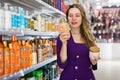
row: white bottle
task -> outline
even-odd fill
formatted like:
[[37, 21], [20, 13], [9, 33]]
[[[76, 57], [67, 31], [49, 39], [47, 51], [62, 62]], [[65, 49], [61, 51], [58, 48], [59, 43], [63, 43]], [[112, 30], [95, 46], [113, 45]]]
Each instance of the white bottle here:
[[11, 27], [12, 29], [16, 29], [17, 28], [16, 25], [16, 17], [15, 8], [12, 6], [10, 6], [11, 16]]
[[29, 13], [30, 12], [26, 10], [25, 12], [24, 19], [24, 23], [25, 29], [28, 29], [28, 19], [30, 19]]
[[41, 45], [39, 43], [37, 51], [38, 53], [38, 62], [41, 62], [43, 60], [42, 57], [43, 53]]
[[32, 65], [37, 64], [37, 55], [35, 45], [36, 44], [32, 43], [32, 51], [33, 59], [32, 57], [33, 62], [32, 60], [33, 63], [34, 64]]
[[23, 30], [25, 29], [24, 22], [24, 9], [22, 7], [18, 7], [18, 12], [20, 16], [19, 15], [20, 23], [20, 27], [19, 28]]
[[11, 29], [11, 21], [12, 23], [11, 18], [11, 10], [10, 12], [8, 5], [10, 4], [6, 3], [4, 5], [4, 15], [5, 13], [4, 20], [5, 18], [4, 22], [5, 20], [4, 24], [4, 26], [5, 24], [4, 29], [7, 30]]
[[4, 29], [4, 10], [3, 10], [0, 2], [0, 29]]
[[16, 6], [14, 7], [15, 15], [15, 26], [17, 29], [20, 28], [20, 17], [18, 16], [20, 16], [18, 12], [18, 6]]

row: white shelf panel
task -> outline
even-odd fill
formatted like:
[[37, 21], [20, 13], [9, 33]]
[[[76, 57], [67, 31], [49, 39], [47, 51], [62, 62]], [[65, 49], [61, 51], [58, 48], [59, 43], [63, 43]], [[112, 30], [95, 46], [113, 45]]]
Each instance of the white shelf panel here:
[[12, 36], [10, 35], [15, 34], [19, 36], [19, 35], [23, 35], [21, 31], [22, 30], [0, 30], [0, 35], [5, 35]]
[[45, 66], [45, 65], [50, 63], [56, 60], [57, 58], [58, 57], [54, 56], [50, 58], [37, 64], [36, 64], [25, 69], [19, 70], [21, 71], [16, 72], [13, 74], [6, 76], [1, 77], [0, 80], [14, 80], [22, 76], [24, 76], [24, 75], [29, 73], [41, 67]]
[[43, 32], [30, 30], [0, 30], [0, 35], [9, 36], [13, 35], [11, 34], [16, 34], [18, 36], [34, 36], [47, 37], [53, 38], [58, 36], [59, 34], [59, 32]]
[[59, 33], [57, 32], [44, 32], [34, 31], [30, 30], [32, 31], [23, 31], [23, 34], [27, 36], [28, 35], [30, 35], [33, 36], [31, 35], [36, 36], [50, 36], [51, 37], [58, 36]]

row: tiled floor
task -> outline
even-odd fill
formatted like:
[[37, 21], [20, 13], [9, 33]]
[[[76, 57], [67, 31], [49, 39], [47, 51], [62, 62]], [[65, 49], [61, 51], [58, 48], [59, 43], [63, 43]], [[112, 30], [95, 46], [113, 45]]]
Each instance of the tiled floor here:
[[120, 80], [120, 59], [118, 60], [100, 60], [98, 63], [98, 69], [99, 70], [95, 71], [94, 72], [96, 79], [97, 80]]

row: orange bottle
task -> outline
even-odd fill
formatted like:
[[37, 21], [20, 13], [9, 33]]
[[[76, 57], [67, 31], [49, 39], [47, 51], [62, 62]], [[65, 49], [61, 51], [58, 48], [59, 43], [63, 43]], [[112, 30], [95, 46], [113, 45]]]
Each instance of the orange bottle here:
[[49, 56], [49, 45], [50, 47], [49, 42], [47, 39], [45, 42], [45, 48], [46, 58], [50, 57]]
[[27, 67], [27, 60], [26, 55], [27, 57], [26, 50], [25, 40], [22, 40], [21, 53], [21, 61], [22, 59], [21, 63], [21, 67], [22, 69]]
[[30, 43], [30, 40], [27, 40], [26, 45], [26, 53], [27, 57], [26, 55], [27, 63], [27, 67], [31, 66], [32, 64], [32, 51]]
[[3, 63], [4, 65], [3, 60], [3, 45], [2, 40], [2, 36], [0, 34], [0, 78], [3, 74]]
[[12, 43], [9, 43], [9, 47], [10, 59], [10, 73], [14, 73], [15, 72], [15, 68], [14, 70], [15, 66], [15, 63], [14, 52], [12, 45]]
[[34, 65], [33, 64], [33, 61], [32, 63], [33, 59], [32, 48], [31, 42], [30, 44], [29, 42], [29, 46], [30, 54], [30, 66]]
[[22, 63], [21, 54], [21, 49], [22, 43], [21, 45], [21, 40], [18, 40], [19, 46], [20, 57], [19, 61], [20, 59], [20, 70], [21, 68]]
[[12, 45], [15, 55], [15, 71], [18, 71], [20, 68], [20, 49], [19, 51], [20, 47], [19, 44], [17, 41], [16, 35], [12, 35]]
[[4, 49], [4, 75], [8, 75], [10, 72], [10, 61], [9, 52], [9, 48], [7, 46], [7, 41], [3, 41]]
[[46, 32], [50, 31], [49, 30], [49, 23], [50, 22], [46, 21], [45, 26], [46, 28]]
[[53, 51], [53, 55], [56, 55], [57, 52], [55, 51], [57, 50], [56, 47], [56, 40], [54, 38], [53, 41], [52, 45]]

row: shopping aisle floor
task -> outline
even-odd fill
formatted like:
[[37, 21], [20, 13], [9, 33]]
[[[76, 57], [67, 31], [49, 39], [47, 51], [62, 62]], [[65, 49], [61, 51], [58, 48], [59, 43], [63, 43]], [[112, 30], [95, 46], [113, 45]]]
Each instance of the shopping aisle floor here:
[[96, 79], [97, 80], [120, 80], [120, 59], [116, 59], [118, 60], [100, 60], [98, 63], [98, 69], [99, 70], [95, 71], [94, 72]]

